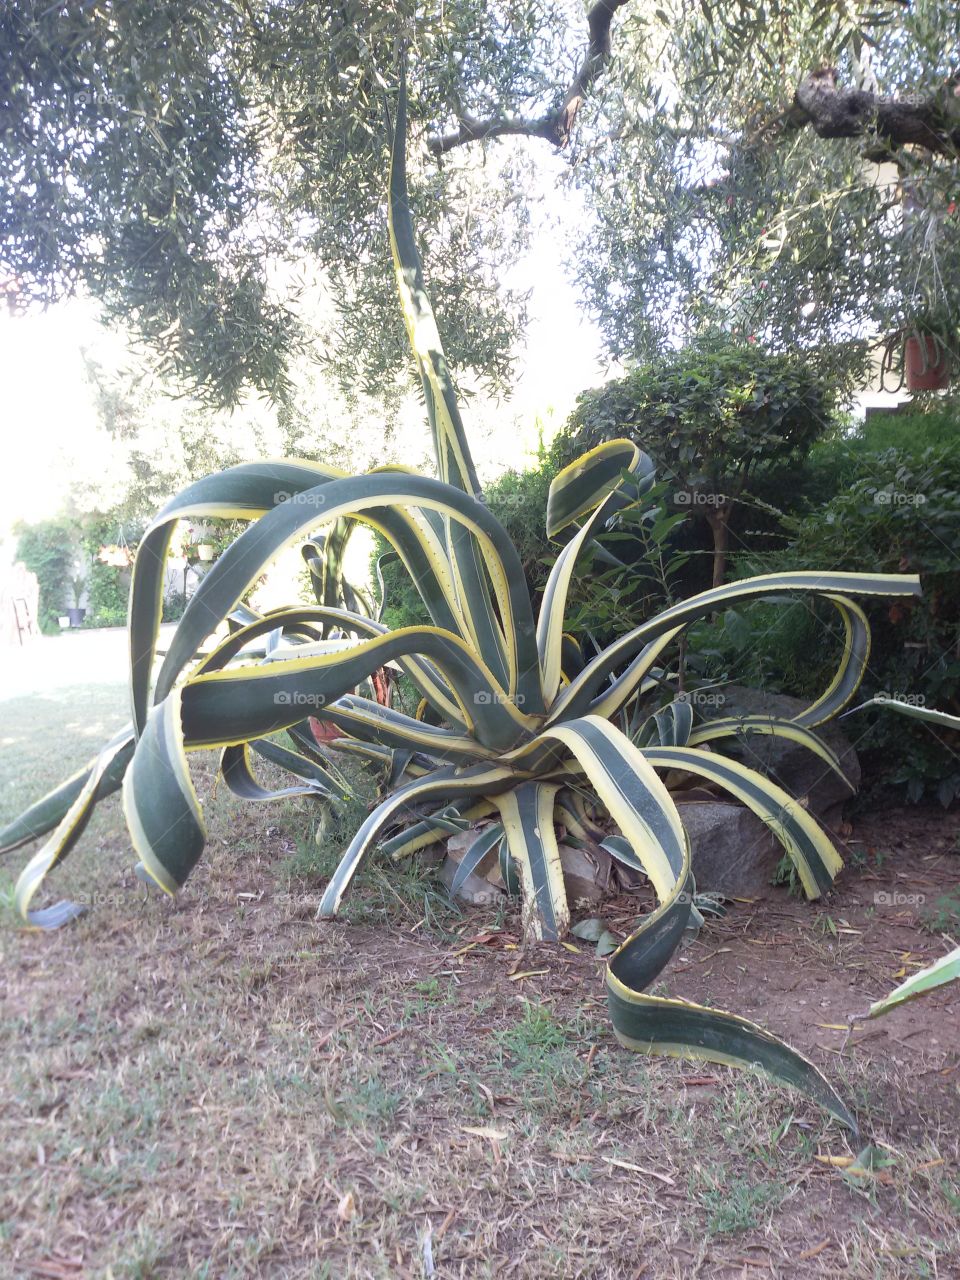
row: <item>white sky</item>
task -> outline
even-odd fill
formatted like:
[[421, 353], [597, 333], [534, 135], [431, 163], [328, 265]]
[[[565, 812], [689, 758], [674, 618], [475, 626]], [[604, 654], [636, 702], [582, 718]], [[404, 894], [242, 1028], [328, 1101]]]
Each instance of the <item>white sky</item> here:
[[0, 312], [0, 384], [3, 388], [2, 406], [2, 445], [3, 465], [0, 471], [0, 509], [4, 526], [18, 518], [41, 519], [53, 514], [65, 496], [62, 486], [69, 474], [69, 458], [77, 444], [90, 435], [95, 419], [90, 393], [84, 379], [81, 346], [88, 346], [103, 335], [91, 305], [73, 301], [22, 316], [13, 316]]

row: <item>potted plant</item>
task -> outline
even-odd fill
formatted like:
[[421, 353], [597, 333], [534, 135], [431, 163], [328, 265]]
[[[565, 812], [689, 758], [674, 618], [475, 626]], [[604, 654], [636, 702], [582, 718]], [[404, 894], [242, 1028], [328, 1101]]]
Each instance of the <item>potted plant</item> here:
[[951, 378], [951, 367], [950, 350], [939, 336], [928, 331], [920, 330], [906, 338], [904, 354], [906, 387], [912, 392], [924, 390], [941, 390], [949, 386]]
[[66, 609], [70, 627], [80, 627], [85, 619], [86, 611], [80, 604], [86, 584], [86, 577], [81, 573], [71, 579], [71, 584], [73, 591], [74, 607]]
[[205, 525], [190, 525], [189, 530], [189, 539], [192, 545], [188, 549], [198, 561], [209, 563], [216, 553], [216, 546], [214, 542], [214, 532]]
[[98, 554], [99, 561], [108, 566], [120, 569], [130, 568], [133, 558], [129, 547], [125, 543], [119, 544], [106, 544], [100, 547]]
[[203, 525], [195, 526], [190, 525], [188, 532], [188, 544], [185, 549], [188, 560], [208, 563], [214, 559], [217, 551], [215, 536], [209, 528]]
[[905, 330], [904, 355], [904, 373], [907, 389], [912, 392], [921, 391], [942, 390], [950, 385], [953, 363], [957, 353], [957, 336], [960, 321], [944, 307], [915, 314], [910, 327]]

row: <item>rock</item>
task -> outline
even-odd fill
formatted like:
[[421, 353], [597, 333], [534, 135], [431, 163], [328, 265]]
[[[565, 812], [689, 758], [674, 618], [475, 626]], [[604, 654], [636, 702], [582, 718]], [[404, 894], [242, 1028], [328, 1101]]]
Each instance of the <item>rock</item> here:
[[[486, 826], [478, 828], [470, 828], [466, 831], [450, 835], [446, 841], [446, 858], [458, 866], [477, 838], [486, 830]], [[504, 884], [499, 865], [499, 858], [495, 856], [495, 850], [491, 850], [485, 864], [486, 870], [485, 875], [478, 878], [485, 878], [496, 887], [504, 889]]]
[[448, 835], [446, 839], [446, 847], [447, 855], [459, 862], [481, 832], [472, 828], [468, 829], [462, 832]]
[[697, 891], [714, 891], [730, 896], [754, 897], [769, 893], [777, 865], [784, 852], [781, 845], [762, 822], [748, 809], [738, 804], [719, 801], [695, 801], [677, 804], [681, 819], [690, 839], [692, 865]]
[[[855, 750], [835, 720], [813, 730], [837, 755], [853, 789], [849, 788], [822, 759], [798, 743], [770, 735], [753, 734], [741, 739], [731, 738], [723, 741], [723, 752], [768, 776], [793, 796], [801, 800], [829, 831], [839, 832], [842, 824], [842, 808], [860, 786], [861, 769]], [[803, 700], [739, 686], [727, 686], [714, 695], [724, 699], [703, 716], [704, 720], [742, 716], [765, 715], [790, 720], [808, 706]]]
[[559, 851], [569, 906], [573, 908], [579, 905], [596, 905], [601, 901], [610, 881], [612, 858], [600, 849], [596, 853], [564, 844], [559, 844]]
[[[488, 860], [489, 864], [485, 875], [470, 872], [458, 889], [456, 897], [470, 905], [488, 905], [496, 902], [504, 896], [505, 890], [499, 866], [499, 861], [495, 856]], [[446, 843], [446, 855], [440, 869], [441, 880], [450, 889], [463, 858], [482, 831], [471, 828], [466, 831], [450, 835]]]
[[[483, 877], [471, 872], [457, 890], [457, 898], [469, 905], [490, 905], [496, 903], [504, 898], [504, 890], [496, 887]], [[459, 867], [459, 862], [449, 857], [444, 860], [440, 870], [440, 878], [448, 889], [452, 889], [453, 881]]]
[[[559, 844], [559, 850], [569, 905], [573, 907], [579, 904], [596, 905], [602, 898], [610, 880], [611, 858], [601, 849], [596, 854], [565, 844]], [[498, 858], [490, 860], [484, 875], [469, 874], [457, 894], [460, 899], [472, 905], [482, 905], [497, 901], [505, 891]], [[450, 889], [462, 859], [481, 831], [472, 829], [466, 832], [451, 835], [446, 843], [447, 855], [441, 867], [441, 879]]]
[[445, 846], [442, 837], [435, 842], [416, 851], [414, 856], [424, 865], [435, 867], [443, 863], [446, 856]]

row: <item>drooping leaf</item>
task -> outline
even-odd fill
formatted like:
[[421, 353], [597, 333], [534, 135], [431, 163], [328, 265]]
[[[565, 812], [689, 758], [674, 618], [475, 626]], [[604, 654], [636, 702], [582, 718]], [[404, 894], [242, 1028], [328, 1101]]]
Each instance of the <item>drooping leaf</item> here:
[[684, 770], [713, 782], [734, 796], [754, 812], [783, 845], [794, 864], [805, 892], [810, 899], [829, 889], [843, 864], [827, 835], [802, 805], [771, 780], [737, 762], [689, 747], [684, 748], [645, 748], [643, 754], [649, 762], [659, 767]]
[[944, 984], [960, 978], [960, 946], [932, 964], [912, 975], [898, 986], [888, 995], [870, 1006], [868, 1017], [875, 1017], [886, 1013], [906, 1001]]

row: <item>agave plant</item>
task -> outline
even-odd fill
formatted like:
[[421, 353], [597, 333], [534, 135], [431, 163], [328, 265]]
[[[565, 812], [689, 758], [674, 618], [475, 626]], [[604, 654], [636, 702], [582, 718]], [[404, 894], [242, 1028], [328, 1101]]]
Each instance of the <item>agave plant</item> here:
[[[754, 811], [782, 841], [810, 898], [828, 888], [842, 863], [827, 837], [803, 807], [773, 782], [711, 749], [708, 744], [747, 731], [799, 739], [839, 771], [835, 755], [811, 732], [852, 698], [866, 663], [870, 632], [857, 595], [914, 595], [917, 577], [863, 573], [777, 573], [714, 588], [639, 624], [587, 662], [563, 628], [574, 573], [595, 537], [625, 505], [641, 501], [655, 474], [651, 460], [627, 439], [602, 444], [557, 474], [549, 493], [548, 534], [564, 540], [535, 617], [516, 550], [501, 525], [485, 506], [423, 279], [407, 198], [402, 93], [391, 157], [389, 227], [400, 297], [433, 435], [438, 479], [393, 466], [351, 477], [323, 464], [293, 460], [240, 465], [193, 483], [161, 511], [140, 542], [133, 577], [129, 625], [132, 727], [107, 745], [95, 762], [0, 833], [6, 849], [52, 831], [20, 877], [15, 900], [25, 919], [38, 926], [58, 925], [77, 912], [69, 902], [37, 912], [29, 904], [46, 874], [74, 846], [96, 802], [122, 783], [124, 813], [143, 876], [175, 895], [202, 854], [206, 830], [188, 766], [190, 752], [217, 747], [224, 781], [239, 795], [258, 800], [293, 791], [334, 798], [343, 781], [303, 728], [306, 710], [342, 733], [331, 749], [372, 755], [390, 766], [385, 792], [350, 843], [321, 900], [320, 915], [334, 916], [362, 860], [388, 835], [387, 849], [399, 857], [482, 815], [495, 819], [471, 854], [471, 866], [499, 850], [506, 879], [519, 881], [530, 929], [545, 939], [561, 937], [569, 922], [556, 829], [620, 831], [607, 847], [649, 877], [660, 903], [610, 957], [606, 977], [612, 1023], [619, 1040], [629, 1048], [759, 1067], [807, 1092], [847, 1125], [854, 1121], [836, 1092], [814, 1066], [762, 1028], [731, 1014], [645, 992], [675, 952], [694, 908], [688, 837], [661, 773], [681, 770], [725, 789]], [[840, 613], [847, 637], [840, 669], [824, 696], [789, 723], [760, 717], [693, 727], [691, 705], [679, 698], [662, 707], [665, 674], [657, 664], [690, 624], [718, 610], [770, 594], [819, 596]], [[379, 530], [395, 549], [428, 609], [433, 625], [392, 630], [340, 597], [336, 564], [348, 529], [359, 521]], [[177, 520], [212, 517], [247, 520], [249, 526], [212, 566], [190, 601], [153, 681], [165, 559]], [[277, 553], [324, 526], [327, 540], [307, 553], [322, 585], [319, 603], [257, 615], [238, 604]], [[422, 695], [415, 718], [356, 694], [357, 687], [386, 663], [395, 664]], [[289, 769], [298, 779], [288, 792], [267, 792], [253, 775], [251, 748]], [[230, 636], [201, 657], [203, 643], [231, 617]], [[283, 729], [293, 736], [296, 752], [269, 739]], [[265, 650], [251, 647], [280, 632], [286, 642]]]

